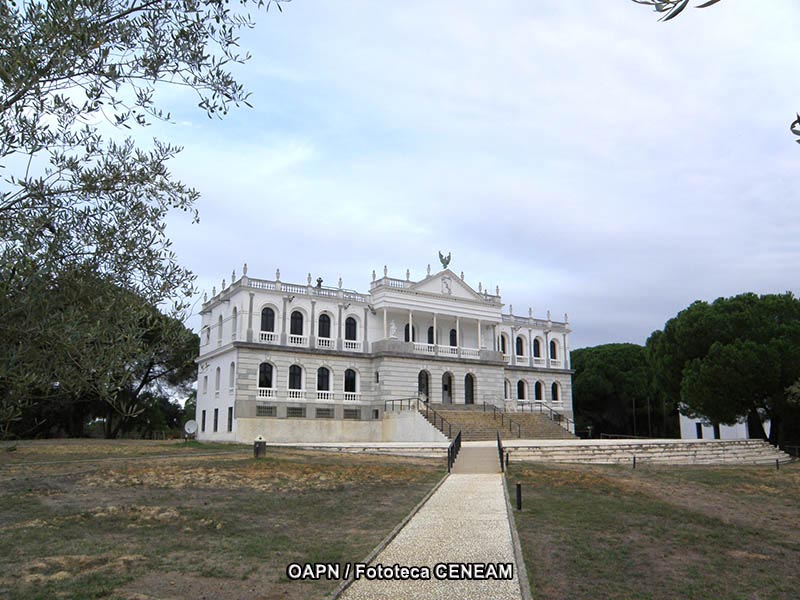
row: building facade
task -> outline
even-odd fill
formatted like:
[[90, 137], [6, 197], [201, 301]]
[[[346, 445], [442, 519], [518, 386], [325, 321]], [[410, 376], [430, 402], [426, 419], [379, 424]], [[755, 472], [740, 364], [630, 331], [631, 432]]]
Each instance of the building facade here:
[[504, 312], [498, 287], [492, 294], [480, 284], [476, 291], [442, 261], [444, 269], [419, 281], [391, 278], [385, 266], [382, 278], [373, 271], [369, 294], [329, 286], [309, 276], [305, 285], [282, 282], [278, 271], [274, 280], [254, 279], [245, 274], [203, 301], [198, 377], [197, 415], [199, 439], [250, 442], [257, 436], [273, 441], [425, 441], [442, 438], [440, 433], [394, 413], [392, 400], [417, 397], [435, 404], [490, 404], [512, 410], [541, 403], [572, 419], [572, 398], [568, 322], [552, 320]]

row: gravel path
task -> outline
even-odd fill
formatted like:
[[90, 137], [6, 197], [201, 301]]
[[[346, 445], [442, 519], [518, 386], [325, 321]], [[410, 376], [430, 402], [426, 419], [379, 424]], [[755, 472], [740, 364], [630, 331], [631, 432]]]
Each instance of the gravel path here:
[[[453, 599], [520, 600], [521, 596], [503, 487], [504, 483], [502, 475], [489, 473], [455, 474], [450, 475], [430, 499], [376, 558], [371, 565], [428, 566], [431, 571], [431, 580], [408, 581], [359, 579], [340, 597], [345, 600], [380, 600]], [[437, 579], [434, 567], [439, 563], [485, 563], [513, 565], [513, 578], [509, 580], [489, 579], [453, 580]]]

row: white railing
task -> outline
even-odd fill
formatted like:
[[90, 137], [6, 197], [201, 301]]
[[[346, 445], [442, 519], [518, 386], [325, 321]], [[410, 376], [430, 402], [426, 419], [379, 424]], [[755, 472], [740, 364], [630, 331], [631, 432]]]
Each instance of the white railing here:
[[471, 358], [480, 359], [480, 350], [476, 348], [469, 348], [461, 347], [461, 356], [464, 358]]
[[299, 335], [294, 335], [290, 334], [288, 337], [289, 345], [300, 346], [307, 346], [308, 342], [307, 336]]
[[351, 340], [343, 340], [343, 348], [346, 350], [358, 351], [360, 352], [362, 348], [362, 342]]
[[440, 355], [444, 354], [445, 355], [449, 355], [458, 356], [458, 347], [452, 346], [448, 346], [438, 345], [438, 351]]
[[256, 279], [248, 278], [248, 286], [258, 289], [275, 290], [276, 286], [274, 281], [260, 280]]
[[290, 293], [297, 294], [306, 295], [308, 288], [305, 286], [301, 286], [293, 284], [283, 283], [281, 285], [282, 291]]
[[534, 361], [534, 365], [537, 366], [544, 366], [546, 363], [545, 359], [541, 358], [536, 358], [535, 356]]
[[287, 392], [287, 397], [290, 399], [306, 399], [306, 390], [289, 389]]
[[347, 401], [360, 401], [361, 399], [361, 393], [353, 392], [344, 392], [344, 400]]
[[527, 365], [529, 364], [529, 360], [527, 356], [521, 355], [516, 355], [516, 364], [519, 365]]
[[428, 354], [435, 354], [435, 346], [432, 344], [420, 343], [414, 342], [414, 351], [419, 353]]
[[316, 394], [317, 400], [331, 401], [334, 400], [334, 392], [331, 391], [317, 390]]
[[561, 365], [561, 361], [559, 360], [551, 359], [550, 362], [551, 367], [560, 367]]
[[316, 348], [324, 348], [328, 349], [333, 348], [333, 340], [329, 338], [319, 338], [319, 336], [316, 340]]
[[258, 388], [258, 398], [272, 398], [276, 397], [277, 393], [276, 394], [276, 389], [272, 388]]
[[261, 331], [259, 335], [259, 341], [263, 343], [276, 343], [278, 338], [276, 332]]

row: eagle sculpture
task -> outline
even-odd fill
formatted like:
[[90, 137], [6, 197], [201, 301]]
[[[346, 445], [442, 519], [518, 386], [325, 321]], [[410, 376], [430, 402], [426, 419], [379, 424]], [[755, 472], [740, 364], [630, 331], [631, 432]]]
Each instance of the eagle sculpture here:
[[439, 258], [442, 265], [443, 269], [447, 269], [448, 266], [451, 260], [451, 254], [453, 253], [448, 253], [447, 257], [444, 257], [441, 251], [439, 251]]

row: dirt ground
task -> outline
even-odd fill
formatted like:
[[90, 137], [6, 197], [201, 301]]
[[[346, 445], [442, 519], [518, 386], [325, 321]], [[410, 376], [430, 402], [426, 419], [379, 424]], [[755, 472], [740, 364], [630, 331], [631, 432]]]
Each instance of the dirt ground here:
[[570, 465], [553, 466], [513, 465], [508, 475], [511, 494], [517, 481], [523, 484], [523, 510], [515, 515], [535, 598], [630, 598], [655, 599], [692, 598], [797, 599], [797, 565], [800, 558], [800, 463], [792, 463], [776, 471], [774, 467], [649, 467], [642, 469]]
[[166, 442], [108, 443], [102, 440], [18, 444], [14, 452], [0, 452], [0, 597], [13, 599], [52, 598], [125, 598], [294, 599], [320, 597], [333, 590], [339, 582], [290, 582], [284, 574], [288, 562], [360, 561], [413, 507], [443, 475], [444, 461], [378, 456], [271, 450], [268, 459], [254, 461], [249, 448], [195, 447]]

